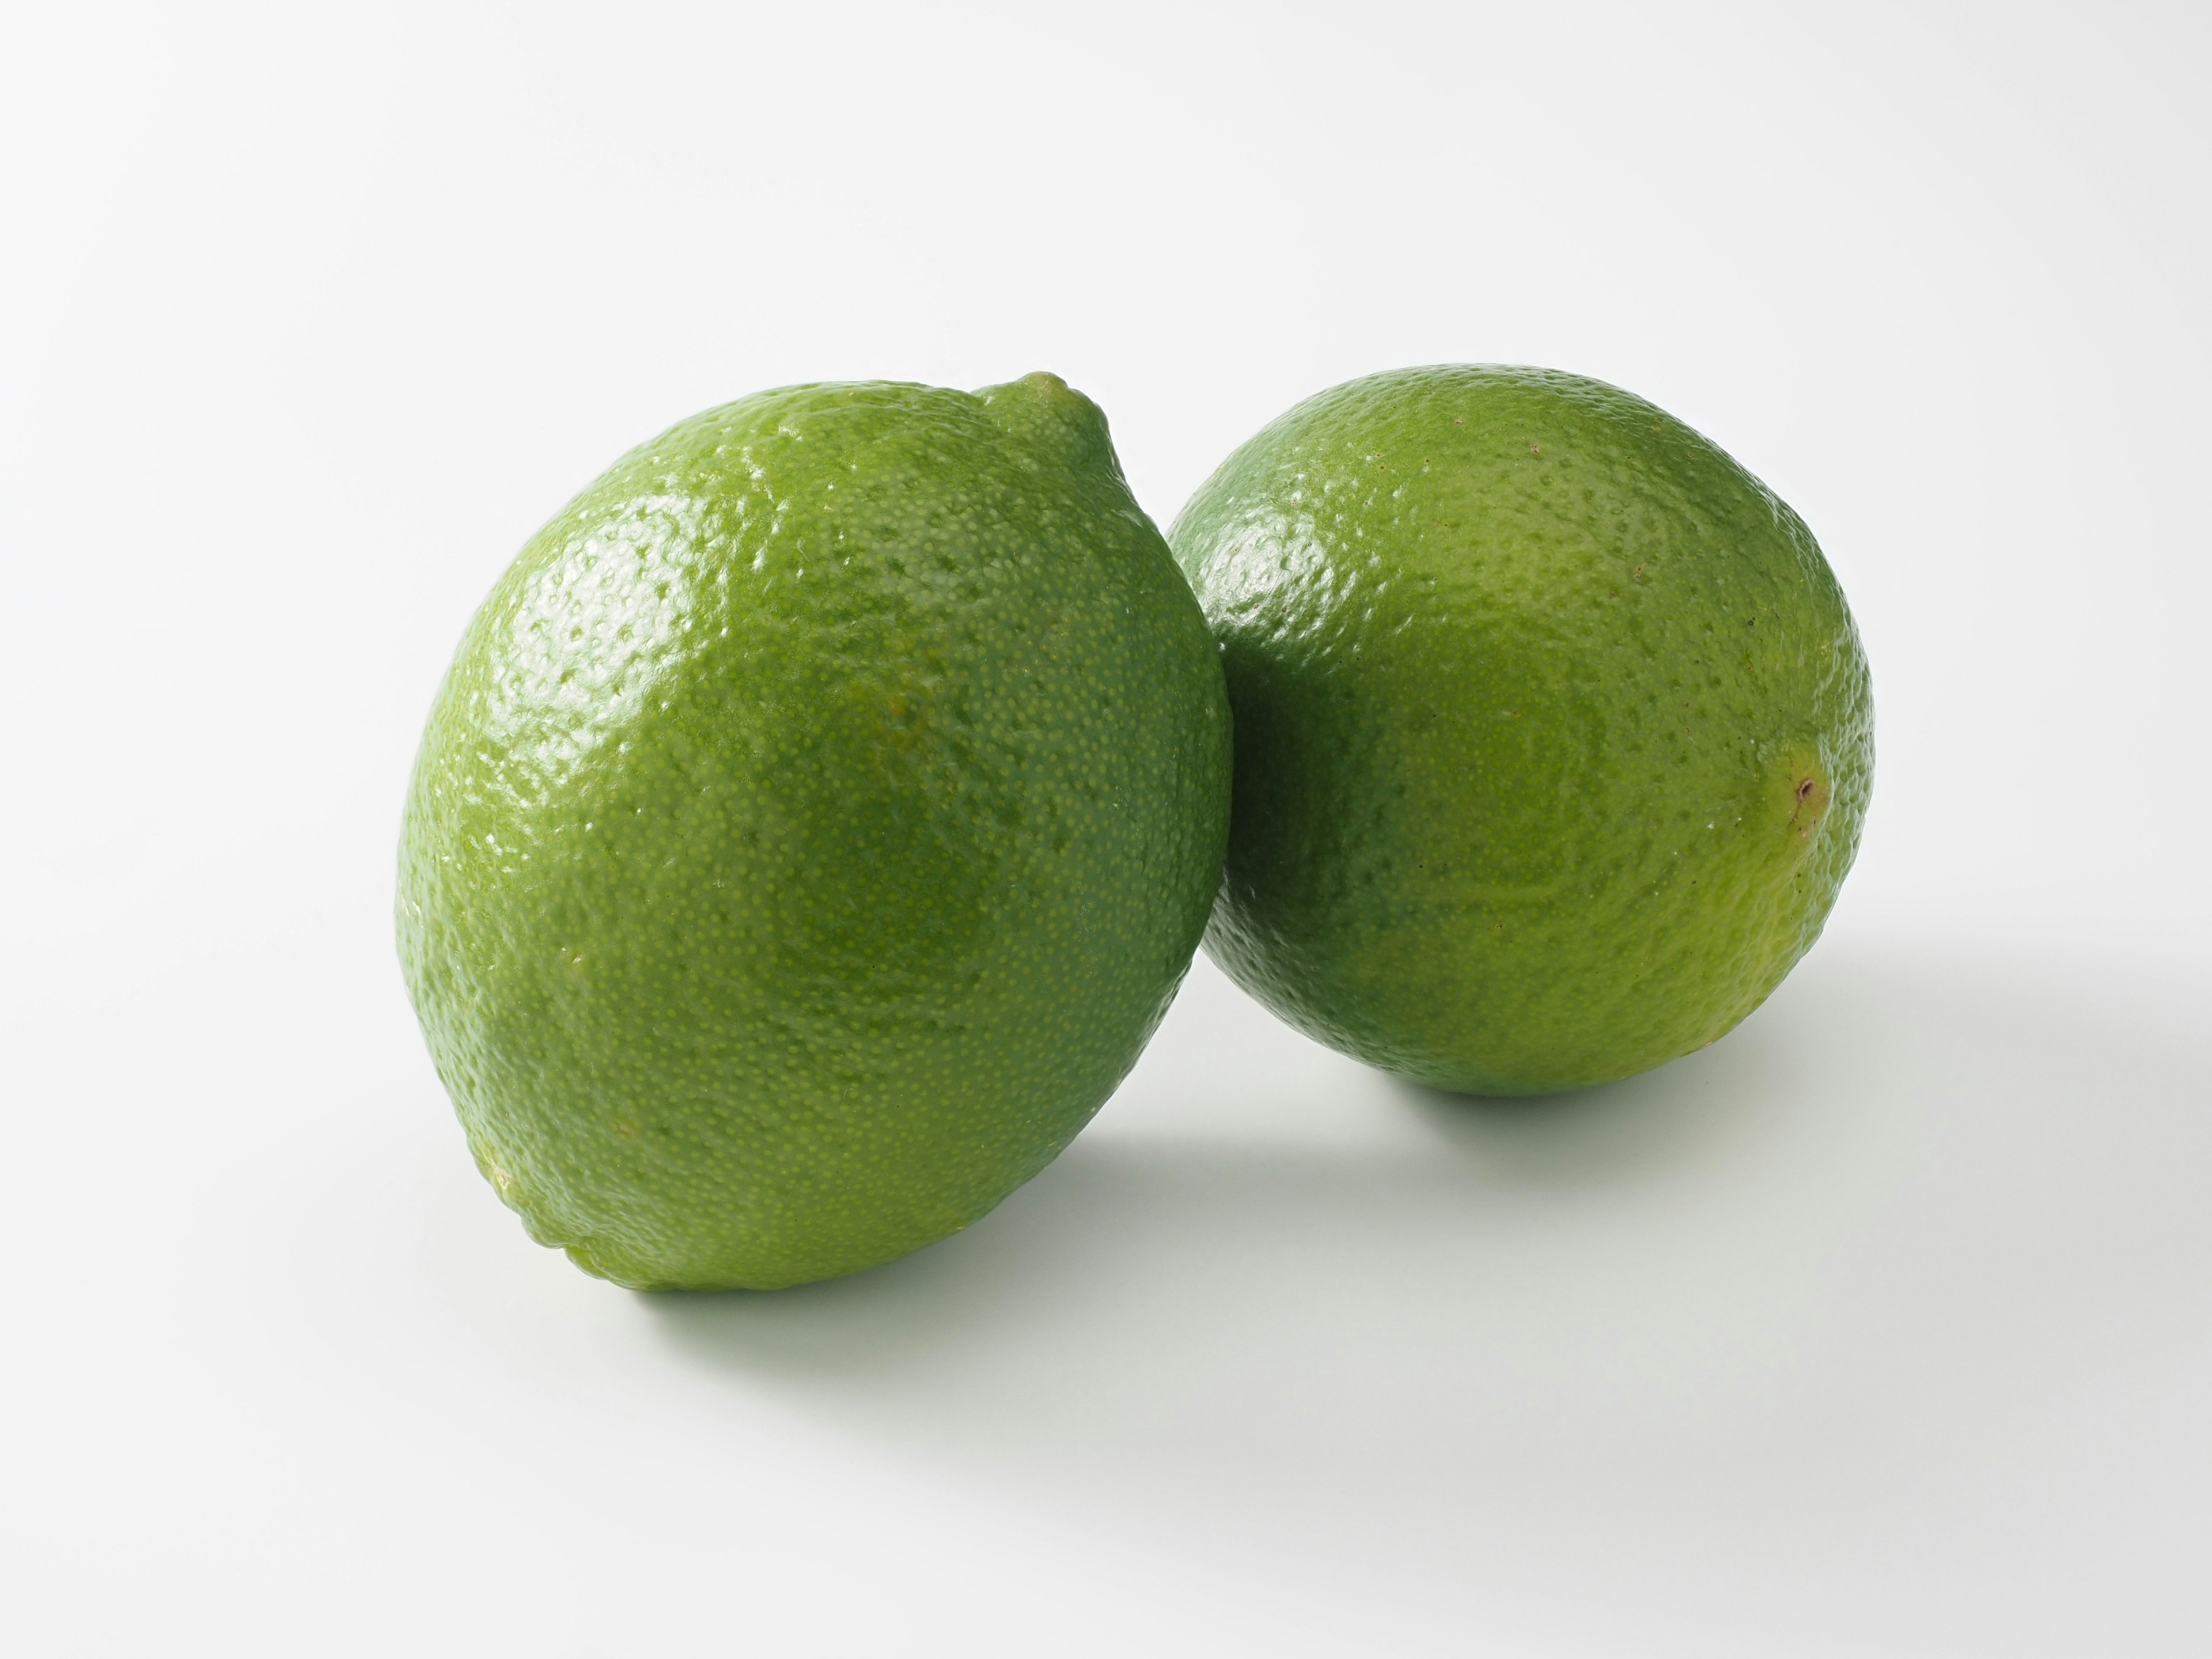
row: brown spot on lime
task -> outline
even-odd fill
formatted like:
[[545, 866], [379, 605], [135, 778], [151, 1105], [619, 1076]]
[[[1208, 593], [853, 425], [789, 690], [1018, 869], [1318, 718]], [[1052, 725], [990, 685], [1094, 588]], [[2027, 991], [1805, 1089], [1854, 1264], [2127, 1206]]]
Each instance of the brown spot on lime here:
[[1530, 443], [1529, 451], [1532, 456], [1541, 457], [1542, 450], [1540, 444]]
[[1826, 781], [1814, 770], [1806, 769], [1799, 771], [1793, 786], [1793, 801], [1790, 823], [1800, 839], [1808, 839], [1824, 817], [1831, 802], [1831, 791]]

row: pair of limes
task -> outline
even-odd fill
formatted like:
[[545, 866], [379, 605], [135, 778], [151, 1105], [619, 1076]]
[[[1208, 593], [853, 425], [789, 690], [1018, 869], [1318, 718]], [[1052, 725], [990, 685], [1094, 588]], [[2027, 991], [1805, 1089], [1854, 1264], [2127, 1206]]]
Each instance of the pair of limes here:
[[1057, 1155], [1126, 1074], [1167, 1007], [1200, 939], [1231, 976], [1300, 1030], [1376, 1065], [1452, 1090], [1534, 1094], [1623, 1078], [1715, 1040], [1764, 1000], [1815, 938], [1853, 856], [1872, 771], [1869, 674], [1843, 595], [1802, 521], [1717, 447], [1644, 401], [1594, 381], [1541, 370], [1452, 366], [1374, 375], [1302, 403], [1229, 457], [1163, 538], [1127, 489], [1097, 406], [1047, 374], [970, 394], [903, 384], [815, 385], [759, 394], [689, 420], [620, 460], [530, 542], [472, 622], [432, 713], [406, 809], [398, 882], [401, 957], [434, 1056], [483, 1171], [532, 1232], [594, 1273], [635, 1287], [776, 1286], [860, 1270], [938, 1240], [979, 1217]]

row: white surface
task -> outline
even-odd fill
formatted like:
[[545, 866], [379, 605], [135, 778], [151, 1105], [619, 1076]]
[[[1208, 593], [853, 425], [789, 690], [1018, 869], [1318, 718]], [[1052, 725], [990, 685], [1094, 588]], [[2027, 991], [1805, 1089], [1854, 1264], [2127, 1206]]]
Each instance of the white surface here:
[[[2212, 1643], [2199, 1577], [2212, 1534], [2212, 955], [2206, 857], [2207, 31], [2191, 10], [1857, 9], [1832, 23], [1744, 9], [866, 12], [754, 18], [637, 8], [52, 14], [5, 26], [0, 479], [9, 734], [0, 1230], [0, 1645], [23, 1653], [2196, 1655]], [[1827, 939], [1769, 1006], [1720, 1046], [1639, 1081], [1540, 1108], [1471, 1107], [1396, 1085], [1287, 1034], [1202, 964], [1140, 1071], [1065, 1158], [968, 1235], [861, 1279], [769, 1297], [637, 1298], [533, 1248], [474, 1175], [410, 1022], [389, 947], [390, 855], [403, 777], [434, 683], [469, 611], [534, 526], [627, 445], [708, 404], [794, 379], [882, 374], [973, 386], [1048, 366], [1103, 402], [1138, 492], [1163, 522], [1227, 448], [1307, 392], [1392, 363], [1482, 359], [1549, 362], [1629, 385], [1711, 432], [1806, 514], [1852, 595], [1875, 665], [1882, 763], [1865, 854]]]

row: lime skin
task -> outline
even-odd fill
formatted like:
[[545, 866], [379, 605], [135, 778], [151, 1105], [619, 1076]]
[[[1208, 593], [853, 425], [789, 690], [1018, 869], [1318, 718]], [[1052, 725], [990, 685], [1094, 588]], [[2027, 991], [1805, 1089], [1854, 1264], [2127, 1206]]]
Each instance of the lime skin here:
[[1057, 1155], [1125, 1075], [1173, 997], [1203, 931], [1226, 842], [1230, 721], [1217, 649], [1163, 538], [1128, 493], [1098, 409], [1049, 375], [971, 393], [895, 383], [811, 385], [760, 394], [690, 418], [618, 461], [530, 541], [471, 623], [429, 718], [404, 811], [397, 905], [401, 963], [431, 1051], [482, 1170], [539, 1242], [563, 1248], [587, 1271], [636, 1288], [775, 1287], [854, 1272], [913, 1251], [972, 1223]]
[[1766, 998], [1817, 937], [1853, 859], [1871, 787], [1872, 710], [1868, 667], [1845, 599], [1813, 536], [1795, 513], [1712, 443], [1644, 400], [1596, 381], [1537, 368], [1447, 365], [1384, 373], [1322, 392], [1279, 418], [1231, 455], [1188, 503], [1169, 537], [1219, 640], [1237, 730], [1231, 847], [1206, 948], [1230, 975], [1296, 1028], [1374, 1065], [1449, 1091], [1514, 1096], [1571, 1089], [1633, 1075], [1718, 1039]]

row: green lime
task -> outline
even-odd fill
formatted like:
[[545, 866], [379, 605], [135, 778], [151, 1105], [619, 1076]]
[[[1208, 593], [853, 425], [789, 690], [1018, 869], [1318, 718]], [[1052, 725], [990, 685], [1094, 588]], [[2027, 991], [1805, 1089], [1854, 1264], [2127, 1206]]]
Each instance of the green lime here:
[[404, 814], [398, 902], [401, 959], [433, 1055], [483, 1172], [532, 1233], [591, 1272], [635, 1287], [773, 1287], [865, 1269], [944, 1237], [988, 1212], [1066, 1146], [1126, 1073], [1170, 1001], [1203, 929], [1226, 838], [1231, 732], [1218, 654], [1187, 584], [1124, 482], [1099, 410], [1051, 375], [970, 393], [902, 384], [812, 385], [763, 393], [691, 418], [621, 459], [531, 540], [471, 624], [431, 714]]
[[1221, 644], [1237, 728], [1232, 838], [1206, 948], [1230, 975], [1291, 1024], [1368, 1062], [1447, 1089], [1534, 1094], [1626, 1077], [1715, 1041], [1760, 1004], [1817, 937], [1853, 858], [1871, 786], [1873, 720], [1867, 666], [1845, 601], [1812, 534], [1788, 507], [1713, 444], [1646, 402], [1601, 383], [1542, 369], [1453, 366], [1389, 372], [1336, 387], [1294, 407], [1236, 452], [1194, 495], [1170, 534]]

